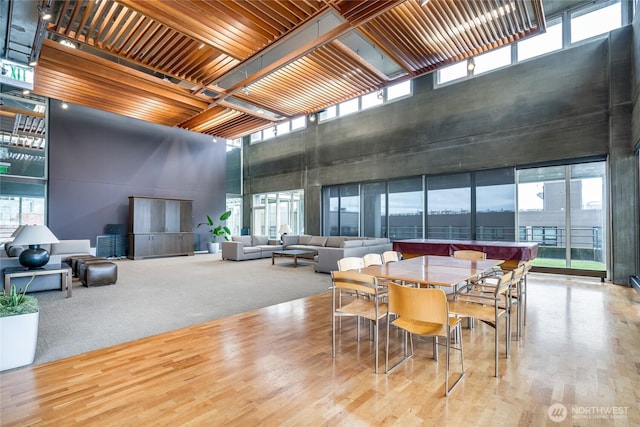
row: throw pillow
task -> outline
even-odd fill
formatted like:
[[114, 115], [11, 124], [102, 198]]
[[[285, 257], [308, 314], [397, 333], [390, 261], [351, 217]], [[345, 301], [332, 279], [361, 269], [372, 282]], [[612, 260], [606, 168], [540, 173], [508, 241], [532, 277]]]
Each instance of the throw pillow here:
[[232, 241], [234, 241], [242, 243], [243, 245], [248, 247], [252, 245], [252, 241], [251, 236], [246, 236], [242, 235], [244, 236], [232, 236]]
[[268, 236], [254, 235], [252, 237], [252, 244], [253, 246], [264, 245], [268, 245], [268, 240], [269, 240]]
[[324, 247], [327, 241], [327, 237], [323, 236], [312, 236], [310, 240], [309, 245], [313, 246]]
[[326, 243], [326, 247], [329, 247], [340, 248], [345, 239], [344, 237], [340, 236], [329, 236], [327, 239]]
[[295, 235], [284, 235], [286, 236], [282, 236], [283, 246], [285, 247], [298, 244], [298, 240], [299, 236]]
[[309, 245], [312, 237], [311, 235], [300, 235], [298, 240], [298, 244], [303, 245]]

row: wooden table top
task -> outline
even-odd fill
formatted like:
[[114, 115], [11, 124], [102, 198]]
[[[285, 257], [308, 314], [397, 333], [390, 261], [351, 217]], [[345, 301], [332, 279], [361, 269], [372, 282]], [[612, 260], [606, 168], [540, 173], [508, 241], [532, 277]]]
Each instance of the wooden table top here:
[[384, 279], [416, 283], [431, 286], [454, 287], [467, 280], [474, 278], [490, 269], [503, 263], [505, 261], [491, 259], [476, 261], [465, 260], [441, 256], [427, 255], [381, 265], [374, 265], [359, 269], [358, 272], [375, 276]]

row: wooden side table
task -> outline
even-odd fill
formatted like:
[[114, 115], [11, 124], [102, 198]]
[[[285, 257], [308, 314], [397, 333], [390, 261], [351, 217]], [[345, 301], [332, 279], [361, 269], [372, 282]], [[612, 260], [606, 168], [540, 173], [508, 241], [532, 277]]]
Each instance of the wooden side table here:
[[61, 274], [61, 291], [64, 291], [65, 285], [67, 292], [67, 298], [72, 297], [72, 286], [71, 269], [67, 267], [51, 267], [47, 268], [46, 265], [44, 268], [33, 270], [26, 270], [20, 267], [15, 268], [11, 267], [3, 270], [4, 276], [4, 287], [5, 293], [10, 293], [11, 279], [19, 277], [40, 276], [44, 275]]

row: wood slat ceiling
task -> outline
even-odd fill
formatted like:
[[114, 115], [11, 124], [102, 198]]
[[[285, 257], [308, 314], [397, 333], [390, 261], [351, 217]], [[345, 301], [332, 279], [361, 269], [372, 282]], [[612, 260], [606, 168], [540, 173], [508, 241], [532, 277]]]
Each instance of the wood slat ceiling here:
[[[351, 0], [286, 0], [264, 1], [225, 0], [210, 1], [180, 0], [149, 1], [145, 0], [65, 0], [52, 3], [53, 18], [48, 24], [36, 71], [35, 92], [41, 95], [169, 126], [175, 126], [224, 138], [235, 138], [273, 125], [279, 121], [310, 113], [403, 80], [419, 76], [455, 62], [545, 31], [541, 0], [430, 0], [423, 7], [418, 0], [355, 1]], [[347, 37], [356, 33], [401, 71], [389, 76], [350, 46]], [[61, 45], [61, 39], [73, 43], [76, 49]], [[330, 20], [334, 27], [319, 31]], [[317, 35], [309, 36], [316, 25]]]

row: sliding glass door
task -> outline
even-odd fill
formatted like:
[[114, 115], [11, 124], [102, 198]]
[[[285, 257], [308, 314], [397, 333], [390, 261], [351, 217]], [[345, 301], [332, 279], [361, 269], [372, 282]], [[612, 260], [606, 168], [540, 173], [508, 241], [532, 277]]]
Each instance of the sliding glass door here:
[[606, 271], [606, 247], [605, 188], [606, 184], [605, 161], [553, 166], [518, 170], [518, 224], [520, 241], [536, 241], [540, 247], [538, 257], [533, 264], [538, 266]]

